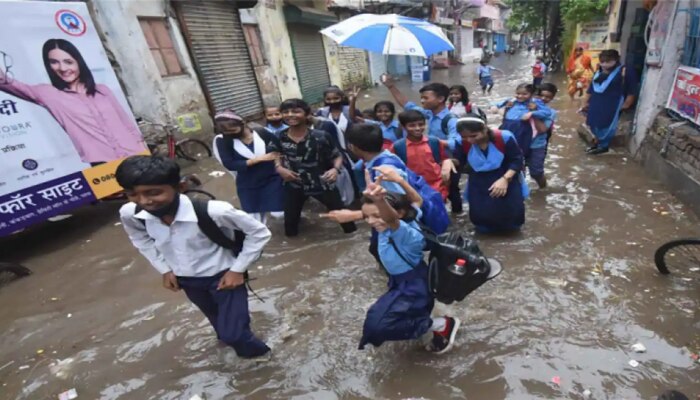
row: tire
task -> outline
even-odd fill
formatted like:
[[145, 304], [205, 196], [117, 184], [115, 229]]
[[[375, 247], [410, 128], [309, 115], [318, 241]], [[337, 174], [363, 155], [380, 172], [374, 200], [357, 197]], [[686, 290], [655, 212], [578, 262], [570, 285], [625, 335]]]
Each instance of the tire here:
[[207, 200], [216, 200], [216, 197], [212, 194], [206, 191], [199, 189], [191, 189], [185, 191], [184, 194], [191, 198]]
[[191, 161], [196, 161], [211, 157], [212, 153], [211, 148], [203, 141], [196, 139], [184, 139], [176, 143], [176, 155], [181, 158]]
[[700, 266], [700, 238], [687, 238], [669, 241], [658, 248], [655, 253], [654, 258], [655, 264], [658, 270], [662, 274], [670, 274], [669, 264], [674, 267], [687, 264], [689, 266], [693, 265]]

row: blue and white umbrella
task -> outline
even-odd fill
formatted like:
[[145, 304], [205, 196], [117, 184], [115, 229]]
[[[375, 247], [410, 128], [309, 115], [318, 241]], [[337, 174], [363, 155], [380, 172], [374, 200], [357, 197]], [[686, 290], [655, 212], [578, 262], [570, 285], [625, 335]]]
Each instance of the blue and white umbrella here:
[[454, 46], [447, 38], [442, 29], [428, 22], [418, 19], [392, 14], [385, 15], [367, 14], [360, 14], [324, 29], [320, 32], [341, 45], [389, 55], [403, 55], [427, 57], [438, 52], [454, 50]]

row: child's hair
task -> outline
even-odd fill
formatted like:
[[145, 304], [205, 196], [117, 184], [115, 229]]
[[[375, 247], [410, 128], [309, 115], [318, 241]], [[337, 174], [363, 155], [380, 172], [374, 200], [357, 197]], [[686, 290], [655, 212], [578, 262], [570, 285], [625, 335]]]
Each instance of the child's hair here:
[[431, 83], [424, 86], [418, 91], [421, 93], [428, 91], [432, 91], [439, 97], [443, 97], [445, 101], [448, 99], [450, 90], [448, 86], [442, 83]]
[[[411, 222], [415, 220], [417, 216], [417, 211], [414, 207], [407, 195], [393, 192], [388, 192], [385, 197], [386, 201], [391, 207], [397, 211], [404, 211], [404, 216], [400, 219], [406, 222]], [[365, 195], [362, 197], [361, 202], [363, 204], [376, 204], [372, 199]]]
[[337, 94], [342, 98], [340, 99], [345, 99], [346, 96], [344, 91], [337, 86], [333, 85], [331, 85], [324, 90], [323, 95], [324, 99], [329, 94], [333, 93]]
[[536, 61], [541, 62], [543, 62], [543, 57], [539, 56], [537, 56], [536, 59]]
[[280, 109], [280, 105], [269, 105], [265, 107], [265, 112], [269, 111], [271, 109]]
[[347, 133], [347, 139], [349, 143], [360, 150], [372, 153], [378, 153], [382, 151], [383, 141], [383, 136], [381, 128], [377, 125], [364, 123], [358, 123], [351, 126]]
[[481, 59], [480, 62], [481, 65], [487, 65], [488, 63], [488, 61], [484, 59]]
[[462, 85], [455, 85], [450, 88], [450, 91], [457, 90], [460, 92], [461, 96], [461, 103], [466, 107], [469, 102], [469, 97], [467, 89]]
[[171, 159], [162, 156], [142, 155], [127, 157], [117, 168], [115, 173], [118, 184], [125, 189], [130, 190], [139, 185], [168, 185], [177, 187], [181, 181], [179, 165]]
[[307, 116], [311, 113], [311, 109], [309, 105], [304, 100], [296, 98], [292, 99], [288, 99], [282, 102], [279, 108], [281, 112], [292, 109], [297, 108], [302, 109]]
[[379, 107], [384, 106], [388, 108], [392, 115], [392, 119], [396, 112], [396, 111], [394, 103], [390, 101], [378, 101], [374, 106], [373, 113], [374, 111], [375, 117]]
[[370, 116], [371, 119], [375, 119], [376, 118], [375, 111], [374, 109], [368, 109], [370, 108], [362, 110], [362, 115], [365, 116]]
[[539, 86], [538, 91], [538, 93], [545, 91], [551, 92], [553, 95], [557, 95], [558, 89], [556, 85], [552, 83], [543, 83]]
[[481, 116], [473, 113], [468, 113], [467, 115], [458, 119], [456, 127], [457, 131], [461, 133], [462, 131], [473, 132], [477, 132], [482, 131], [486, 124]]
[[600, 52], [598, 56], [600, 62], [608, 61], [614, 61], [619, 62], [620, 60], [620, 55], [618, 51], [613, 49], [608, 49]]
[[523, 89], [525, 90], [532, 95], [533, 94], [535, 93], [535, 86], [531, 84], [525, 83], [521, 83], [516, 87], [516, 91], [519, 90]]
[[422, 121], [426, 121], [426, 117], [420, 112], [416, 110], [407, 110], [400, 113], [398, 117], [399, 121], [401, 125], [405, 126], [410, 123], [415, 122]]

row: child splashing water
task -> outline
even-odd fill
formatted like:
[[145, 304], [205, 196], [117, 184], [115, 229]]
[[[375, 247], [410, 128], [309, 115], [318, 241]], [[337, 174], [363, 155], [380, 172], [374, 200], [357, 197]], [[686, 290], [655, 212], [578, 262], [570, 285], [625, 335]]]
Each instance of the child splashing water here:
[[404, 181], [398, 173], [390, 167], [377, 167], [382, 174], [372, 183], [368, 172], [366, 176], [368, 184], [362, 199], [362, 213], [369, 225], [378, 232], [378, 250], [381, 261], [389, 275], [388, 291], [377, 300], [369, 309], [365, 320], [359, 349], [363, 349], [367, 343], [378, 347], [386, 341], [392, 341], [417, 339], [432, 330], [433, 336], [427, 350], [437, 354], [443, 354], [452, 348], [460, 323], [460, 319], [449, 317], [430, 318], [435, 303], [428, 287], [428, 269], [423, 259], [423, 251], [425, 240], [416, 221], [420, 216], [420, 206], [422, 202], [420, 195], [407, 184], [402, 185], [407, 194], [388, 193], [381, 185], [382, 180], [398, 182]]

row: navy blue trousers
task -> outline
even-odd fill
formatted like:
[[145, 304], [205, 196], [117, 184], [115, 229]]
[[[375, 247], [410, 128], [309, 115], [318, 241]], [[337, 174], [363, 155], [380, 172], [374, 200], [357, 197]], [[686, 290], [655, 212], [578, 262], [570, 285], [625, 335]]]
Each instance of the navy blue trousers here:
[[245, 286], [240, 286], [230, 290], [216, 290], [218, 283], [225, 271], [211, 277], [178, 277], [178, 283], [189, 299], [193, 303], [203, 312], [213, 326], [219, 340], [234, 348], [239, 357], [248, 358], [260, 356], [270, 351], [269, 347], [263, 342], [254, 336], [250, 328], [250, 316], [248, 306], [248, 294]]
[[389, 277], [388, 291], [377, 300], [368, 310], [363, 329], [363, 335], [359, 347], [361, 351], [367, 343], [377, 347], [386, 341], [392, 341], [417, 339], [429, 331], [432, 325], [431, 313], [434, 305], [434, 301], [428, 286], [428, 270], [425, 264], [421, 262], [421, 265], [405, 273]]

